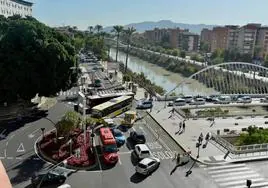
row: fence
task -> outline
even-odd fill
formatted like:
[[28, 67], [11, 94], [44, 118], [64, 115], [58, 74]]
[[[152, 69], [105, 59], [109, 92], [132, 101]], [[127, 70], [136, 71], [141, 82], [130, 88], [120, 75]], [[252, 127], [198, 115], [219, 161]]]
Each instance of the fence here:
[[240, 146], [236, 146], [232, 144], [220, 136], [213, 133], [212, 134], [212, 139], [217, 143], [227, 150], [231, 153], [231, 158], [243, 158], [255, 156], [267, 156], [268, 154], [268, 143], [260, 144], [246, 145]]

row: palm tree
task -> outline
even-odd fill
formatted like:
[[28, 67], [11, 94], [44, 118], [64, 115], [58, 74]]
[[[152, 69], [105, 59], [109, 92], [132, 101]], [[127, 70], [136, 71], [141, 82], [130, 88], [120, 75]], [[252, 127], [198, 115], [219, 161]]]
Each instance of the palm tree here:
[[115, 26], [113, 26], [113, 28], [112, 32], [114, 32], [116, 34], [117, 38], [116, 54], [116, 61], [117, 63], [118, 55], [119, 45], [119, 41], [120, 33], [122, 33], [124, 28], [123, 26], [117, 25]]
[[126, 74], [127, 70], [127, 66], [128, 60], [129, 50], [131, 39], [131, 38], [133, 34], [136, 30], [134, 27], [130, 27], [125, 30], [124, 31], [125, 34], [127, 39], [127, 47], [126, 58], [125, 67], [125, 71], [124, 71]]
[[88, 29], [91, 34], [94, 28], [93, 26], [88, 26]]
[[102, 31], [102, 32], [99, 33], [102, 38], [102, 40], [104, 40], [104, 36], [105, 37], [107, 33]]
[[100, 31], [104, 28], [100, 25], [96, 25], [94, 29], [96, 30], [99, 35]]

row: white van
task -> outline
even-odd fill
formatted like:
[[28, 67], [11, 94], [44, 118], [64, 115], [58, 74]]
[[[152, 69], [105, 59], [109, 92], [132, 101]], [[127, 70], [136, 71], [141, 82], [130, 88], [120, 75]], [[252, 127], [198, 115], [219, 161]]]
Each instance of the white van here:
[[56, 187], [59, 188], [70, 188], [72, 187], [68, 184], [63, 184], [63, 185]]

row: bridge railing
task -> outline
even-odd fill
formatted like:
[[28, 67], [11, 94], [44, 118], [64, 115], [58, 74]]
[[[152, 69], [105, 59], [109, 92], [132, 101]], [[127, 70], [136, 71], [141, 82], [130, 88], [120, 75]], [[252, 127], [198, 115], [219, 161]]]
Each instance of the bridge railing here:
[[236, 146], [232, 144], [225, 139], [220, 136], [215, 134], [216, 133], [211, 133], [212, 135], [212, 139], [217, 143], [227, 150], [231, 153], [230, 157], [233, 158], [243, 158], [250, 157], [255, 156], [253, 157], [262, 156], [267, 156], [268, 154], [268, 143], [260, 144], [245, 145], [241, 146]]

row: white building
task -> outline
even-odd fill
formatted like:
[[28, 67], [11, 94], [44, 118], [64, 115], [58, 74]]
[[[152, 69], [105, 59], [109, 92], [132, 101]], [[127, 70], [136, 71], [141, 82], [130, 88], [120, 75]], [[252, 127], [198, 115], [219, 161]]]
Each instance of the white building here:
[[27, 1], [21, 0], [0, 0], [0, 15], [5, 15], [3, 16], [8, 17], [14, 15], [21, 15], [23, 17], [28, 16], [32, 16], [32, 7], [33, 3]]

